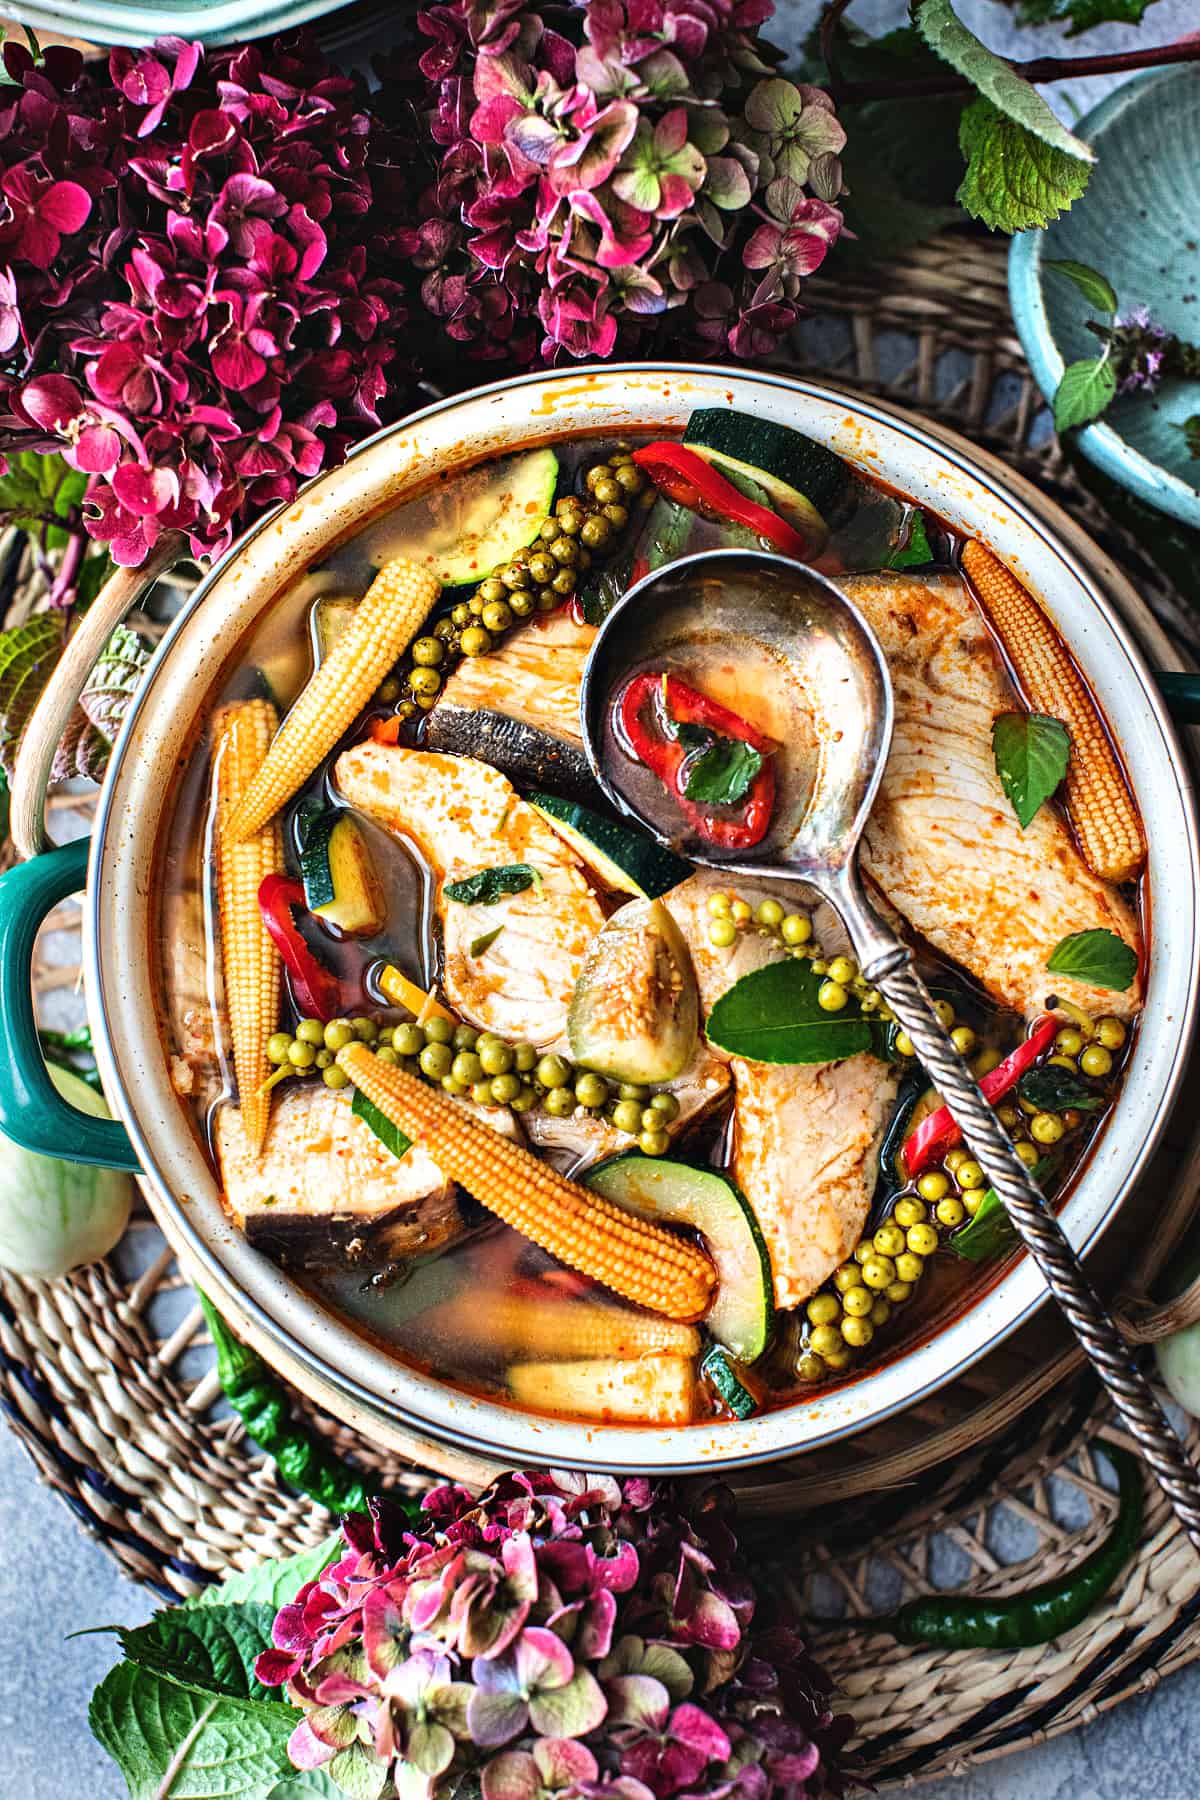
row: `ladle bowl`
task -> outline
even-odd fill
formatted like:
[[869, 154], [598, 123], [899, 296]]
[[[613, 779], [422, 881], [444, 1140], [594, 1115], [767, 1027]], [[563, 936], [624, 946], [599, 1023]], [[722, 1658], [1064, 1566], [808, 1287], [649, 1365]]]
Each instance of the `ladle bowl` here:
[[[581, 731], [591, 769], [609, 799], [670, 849], [723, 872], [807, 883], [838, 912], [866, 980], [881, 992], [999, 1197], [1199, 1553], [1200, 1549], [1200, 1477], [1094, 1291], [1066, 1237], [943, 1026], [913, 962], [913, 953], [867, 901], [857, 869], [857, 847], [885, 770], [895, 716], [890, 677], [881, 646], [865, 620], [833, 582], [804, 565], [766, 552], [726, 549], [681, 559], [635, 583], [603, 622], [590, 653], [581, 689]], [[651, 671], [672, 674], [737, 712], [776, 742], [776, 802], [766, 835], [751, 849], [723, 855], [691, 825], [673, 793], [636, 759], [613, 714], [629, 680]]]

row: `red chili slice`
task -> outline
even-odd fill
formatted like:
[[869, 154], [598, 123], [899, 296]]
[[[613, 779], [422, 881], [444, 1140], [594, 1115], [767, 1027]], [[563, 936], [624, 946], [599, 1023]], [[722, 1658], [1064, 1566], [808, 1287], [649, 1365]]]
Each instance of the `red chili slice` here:
[[776, 512], [746, 497], [697, 452], [673, 440], [662, 440], [633, 451], [633, 461], [646, 470], [654, 484], [671, 499], [694, 510], [704, 507], [719, 517], [741, 525], [785, 555], [803, 561], [810, 555], [807, 540]]
[[[1008, 1093], [1048, 1048], [1060, 1022], [1048, 1014], [1038, 1020], [1028, 1038], [979, 1082], [980, 1091], [989, 1102], [996, 1102]], [[939, 1160], [961, 1140], [962, 1134], [947, 1106], [942, 1106], [925, 1118], [904, 1143], [901, 1153], [905, 1170], [910, 1177], [916, 1176], [931, 1162]]]
[[[635, 756], [667, 787], [699, 834], [717, 849], [747, 849], [760, 842], [768, 830], [775, 802], [775, 777], [772, 756], [774, 742], [732, 711], [673, 676], [649, 672], [634, 677], [623, 690], [617, 704], [621, 729]], [[728, 817], [687, 798], [679, 778], [689, 751], [665, 728], [667, 721], [700, 725], [720, 736], [740, 740], [764, 755], [764, 760], [735, 816]], [[665, 721], [659, 707], [665, 708]]]
[[318, 961], [303, 938], [293, 918], [293, 908], [305, 906], [304, 888], [299, 880], [276, 873], [265, 877], [259, 887], [258, 901], [263, 920], [289, 973], [297, 1003], [305, 1014], [327, 1022], [343, 1014], [342, 991], [337, 978]]

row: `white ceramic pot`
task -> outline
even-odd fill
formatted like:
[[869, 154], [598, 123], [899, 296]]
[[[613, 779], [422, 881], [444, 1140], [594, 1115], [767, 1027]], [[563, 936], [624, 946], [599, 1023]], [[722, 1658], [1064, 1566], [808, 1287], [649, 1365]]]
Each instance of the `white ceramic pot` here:
[[[475, 1459], [649, 1471], [711, 1470], [796, 1454], [893, 1414], [963, 1371], [1019, 1325], [1045, 1297], [1039, 1271], [1024, 1257], [941, 1329], [845, 1385], [743, 1423], [667, 1428], [592, 1426], [536, 1417], [461, 1394], [400, 1364], [318, 1308], [275, 1265], [249, 1247], [222, 1212], [217, 1182], [172, 1089], [155, 1013], [153, 870], [177, 767], [201, 729], [206, 696], [248, 629], [294, 579], [380, 511], [404, 499], [432, 468], [549, 438], [682, 426], [693, 407], [730, 405], [801, 430], [988, 544], [1046, 604], [1106, 713], [1131, 776], [1149, 839], [1148, 916], [1153, 923], [1146, 1007], [1113, 1123], [1101, 1136], [1061, 1215], [1068, 1236], [1080, 1250], [1093, 1243], [1113, 1217], [1160, 1134], [1180, 1074], [1196, 996], [1198, 860], [1193, 803], [1182, 754], [1142, 656], [1081, 560], [996, 474], [915, 424], [859, 399], [775, 374], [689, 366], [649, 365], [584, 369], [503, 381], [436, 405], [381, 433], [246, 536], [198, 589], [166, 635], [127, 719], [104, 785], [88, 862], [85, 924], [88, 1001], [104, 1087], [133, 1147], [155, 1215], [189, 1267], [235, 1324], [309, 1390], [361, 1428], [457, 1471], [481, 1466]], [[80, 875], [77, 863], [38, 876], [38, 862], [16, 872], [45, 899]], [[37, 1071], [24, 1069], [21, 1080], [37, 1148], [47, 1147]], [[13, 801], [26, 829], [44, 774], [40, 766], [24, 766]], [[4, 983], [8, 1023], [20, 1039], [19, 1004], [20, 981]], [[53, 1117], [60, 1149], [74, 1128], [59, 1106]], [[27, 937], [9, 923], [8, 951], [19, 958]], [[9, 1130], [15, 1103], [0, 1092], [0, 1125]]]

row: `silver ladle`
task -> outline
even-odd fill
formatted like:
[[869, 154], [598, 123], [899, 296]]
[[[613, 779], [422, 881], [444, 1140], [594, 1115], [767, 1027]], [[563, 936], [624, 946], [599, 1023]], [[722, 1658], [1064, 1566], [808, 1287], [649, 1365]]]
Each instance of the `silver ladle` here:
[[[703, 866], [752, 877], [805, 882], [835, 908], [867, 981], [883, 995], [994, 1189], [1195, 1547], [1200, 1552], [1200, 1476], [1085, 1275], [1078, 1258], [941, 1023], [908, 948], [868, 903], [857, 868], [857, 847], [885, 767], [893, 730], [893, 688], [880, 644], [860, 613], [833, 583], [801, 564], [763, 552], [733, 549], [684, 557], [636, 582], [603, 622], [588, 658], [581, 693], [582, 738], [592, 771], [609, 799], [663, 844]], [[613, 724], [613, 702], [633, 675], [662, 669], [705, 689], [704, 671], [717, 679], [715, 697], [742, 711], [727, 685], [739, 683], [755, 700], [753, 719], [778, 742], [777, 796], [769, 833], [752, 850], [723, 854], [692, 829], [667, 788], [639, 764]]]

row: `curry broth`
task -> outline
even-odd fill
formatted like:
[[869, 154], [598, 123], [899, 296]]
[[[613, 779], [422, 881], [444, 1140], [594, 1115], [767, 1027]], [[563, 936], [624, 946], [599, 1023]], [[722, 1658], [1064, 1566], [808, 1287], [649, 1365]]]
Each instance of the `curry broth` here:
[[[305, 1230], [259, 1218], [253, 1238], [325, 1307], [401, 1359], [468, 1392], [512, 1404], [506, 1375], [513, 1353], [470, 1328], [471, 1312], [491, 1297], [518, 1295], [542, 1306], [563, 1304], [584, 1311], [620, 1304], [460, 1195], [455, 1197], [458, 1237], [430, 1255], [380, 1255], [353, 1215], [341, 1223], [307, 1220]], [[219, 1109], [235, 1102], [236, 1089], [226, 1043], [212, 871], [213, 794], [208, 741], [197, 743], [181, 774], [158, 865], [164, 1023], [177, 1089], [220, 1177], [213, 1128]], [[425, 990], [439, 985], [444, 968], [435, 907], [437, 876], [416, 843], [360, 821], [383, 888], [386, 922], [369, 937], [341, 937], [308, 915], [299, 922], [306, 940], [343, 985], [346, 1013], [370, 1012], [384, 1029], [411, 1016], [387, 1004], [376, 979], [381, 963], [392, 964]], [[268, 687], [283, 713], [299, 693], [313, 666], [317, 606], [333, 597], [362, 594], [398, 525], [427, 505], [428, 490], [359, 530], [273, 604], [247, 635], [211, 698], [209, 711]], [[865, 1349], [842, 1370], [829, 1365], [818, 1383], [811, 1378], [813, 1325], [804, 1308], [779, 1315], [772, 1345], [745, 1378], [760, 1408], [803, 1401], [829, 1384], [851, 1381], [935, 1329], [996, 1279], [998, 1263], [976, 1266], [943, 1249], [929, 1258], [927, 1273]], [[975, 1034], [971, 1055], [1008, 1053], [1021, 1038], [1020, 1021], [994, 1004], [971, 978], [917, 941], [918, 966], [934, 992], [951, 998], [956, 1024]], [[723, 1171], [731, 1165], [732, 1109], [729, 1102], [672, 1141], [669, 1158]], [[1046, 1182], [1050, 1193], [1065, 1193], [1109, 1111], [1111, 1082], [1096, 1110], [1075, 1122]], [[342, 805], [329, 782], [336, 749], [286, 807], [284, 833], [289, 869], [297, 862], [296, 814], [306, 801]], [[613, 440], [598, 437], [556, 447], [561, 455], [560, 493], [578, 485], [582, 468], [615, 447]], [[959, 545], [943, 522], [925, 515], [938, 568], [955, 567]], [[728, 1414], [720, 1397], [704, 1383], [697, 1385], [696, 1419]], [[369, 719], [389, 709], [370, 704], [337, 748], [358, 741]], [[436, 478], [439, 497], [471, 477], [478, 465]], [[426, 727], [423, 718], [404, 730], [402, 741], [420, 748]], [[866, 1232], [888, 1214], [878, 1188]], [[610, 914], [627, 896], [599, 891], [602, 910]], [[285, 987], [285, 1025], [299, 1017]], [[558, 1157], [557, 1166], [571, 1174], [570, 1158]], [[1014, 707], [1021, 701], [1007, 669]]]

